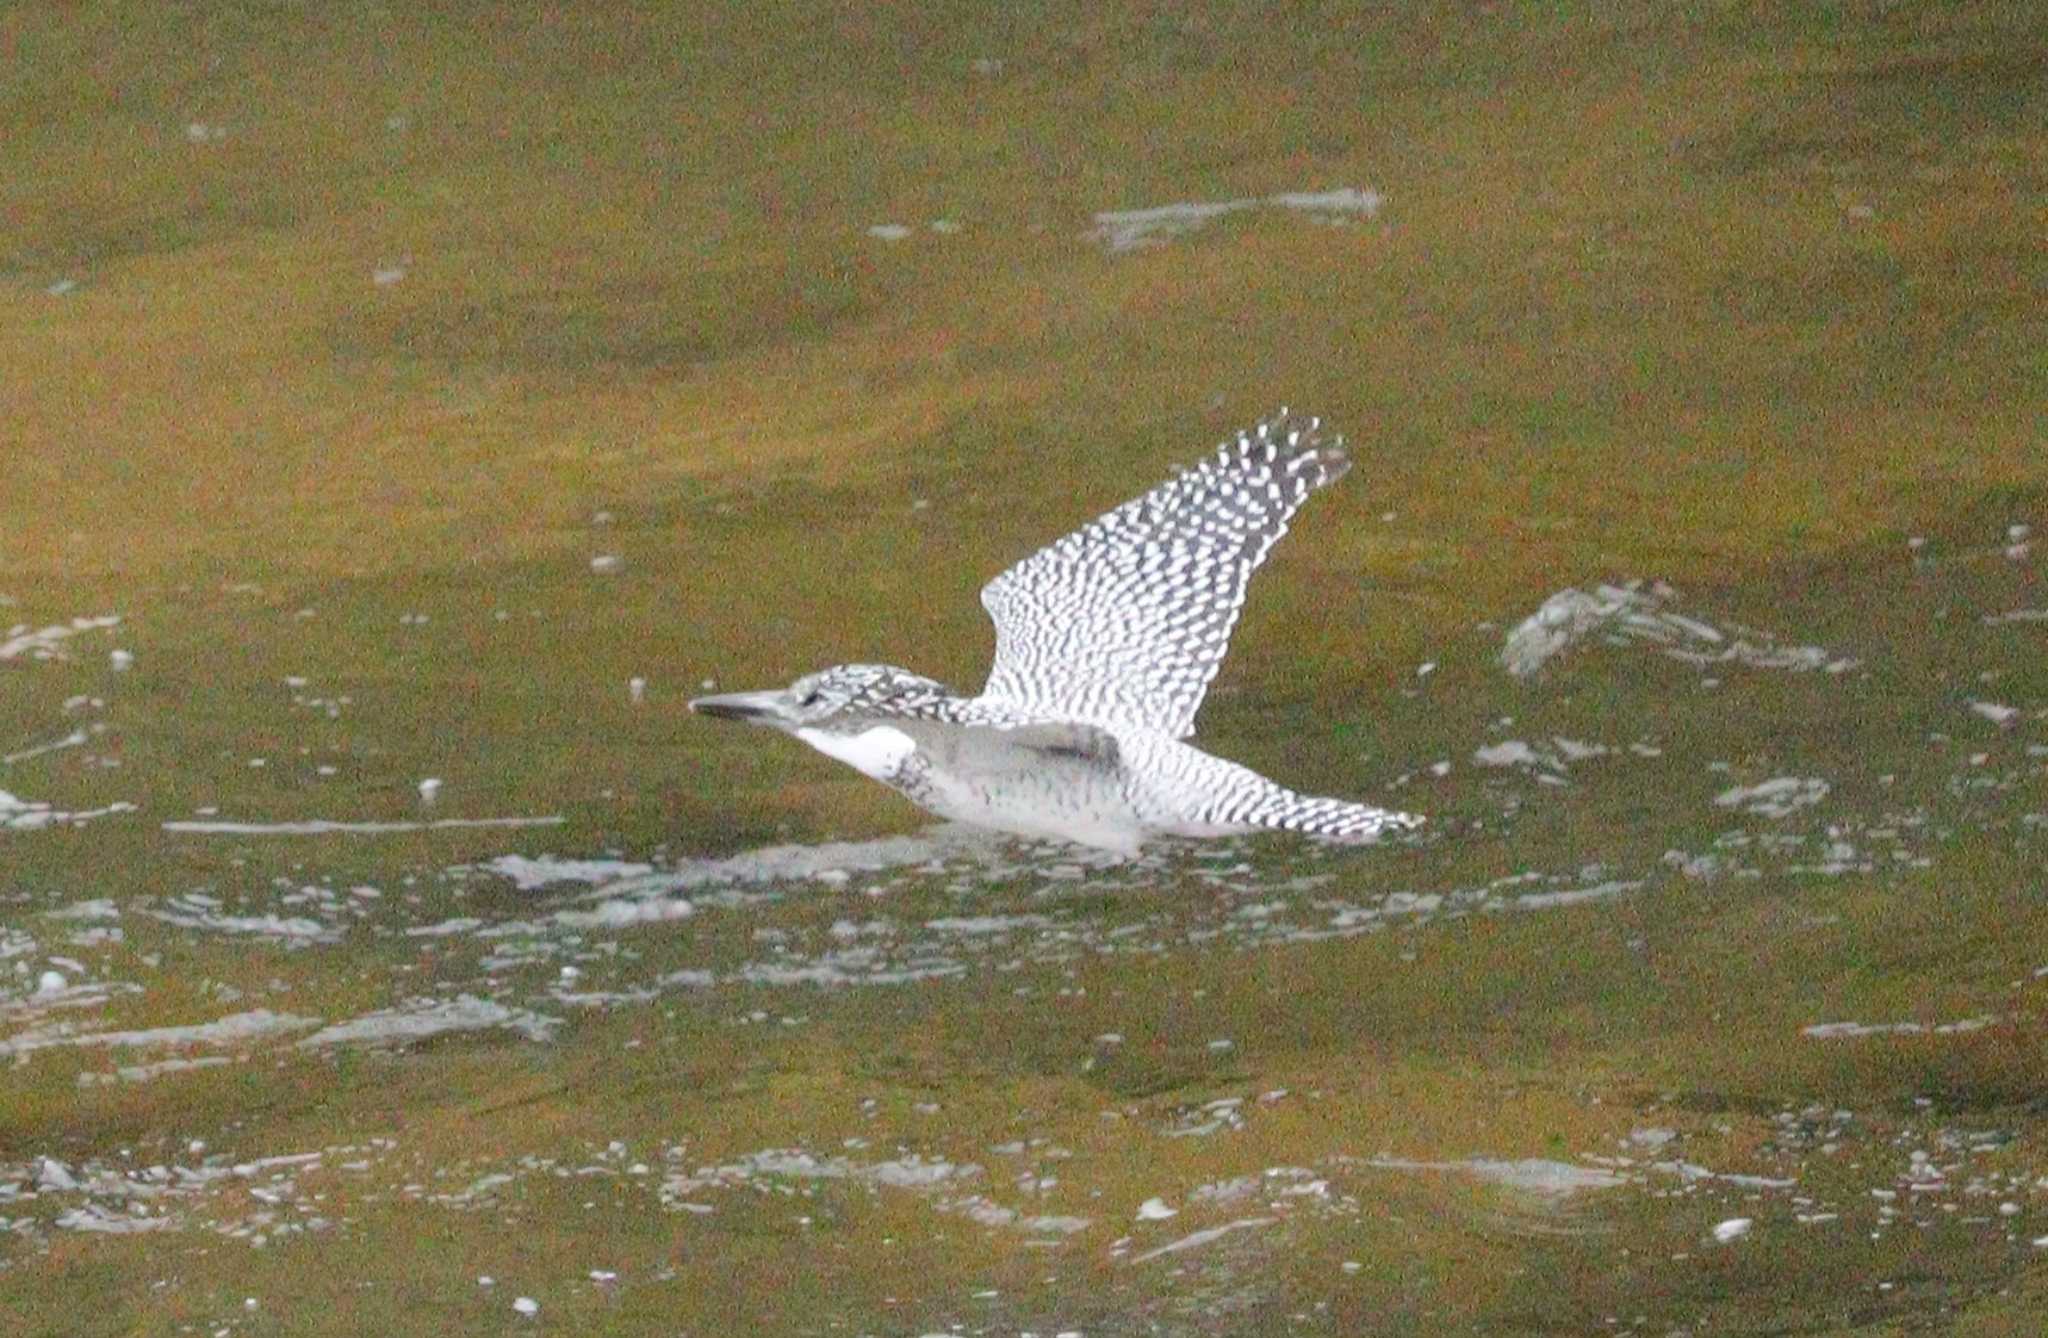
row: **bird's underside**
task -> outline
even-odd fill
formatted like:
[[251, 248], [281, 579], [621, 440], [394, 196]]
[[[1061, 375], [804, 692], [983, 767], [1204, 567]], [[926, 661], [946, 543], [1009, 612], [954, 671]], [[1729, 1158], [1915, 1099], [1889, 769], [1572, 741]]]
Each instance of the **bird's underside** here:
[[1155, 732], [1074, 722], [1054, 722], [1006, 728], [936, 721], [895, 720], [875, 727], [901, 733], [913, 744], [899, 765], [876, 777], [944, 818], [1032, 837], [1056, 838], [1132, 855], [1148, 838], [1205, 838], [1278, 828], [1344, 842], [1370, 841], [1391, 825], [1414, 825], [1408, 816], [1345, 801], [1300, 795], [1236, 764]]
[[1030, 556], [995, 578], [981, 593], [996, 629], [996, 660], [980, 697], [960, 697], [938, 683], [888, 665], [845, 665], [808, 676], [786, 690], [705, 697], [690, 703], [699, 712], [773, 725], [894, 788], [940, 816], [1033, 837], [1052, 837], [1129, 853], [1154, 836], [1219, 836], [1274, 827], [1337, 841], [1368, 841], [1422, 819], [1349, 801], [1304, 796], [1184, 743], [1244, 603], [1248, 581], [1306, 497], [1350, 468], [1341, 439], [1322, 437], [1318, 420], [1289, 418], [1284, 412], [1229, 441], [1201, 463]]

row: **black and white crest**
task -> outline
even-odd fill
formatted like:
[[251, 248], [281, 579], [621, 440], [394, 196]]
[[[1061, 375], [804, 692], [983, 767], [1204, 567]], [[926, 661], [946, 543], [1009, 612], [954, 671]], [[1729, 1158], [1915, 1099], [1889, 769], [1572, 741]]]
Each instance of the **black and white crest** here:
[[1321, 436], [1319, 419], [1291, 417], [1285, 411], [1242, 433], [1192, 469], [1113, 510], [1005, 571], [983, 589], [981, 599], [995, 623], [998, 647], [983, 697], [1061, 716], [1146, 727], [1178, 739], [1192, 733], [1194, 717], [1223, 659], [1245, 599], [1248, 581], [1310, 492], [1342, 476], [1350, 465], [1341, 438]]
[[843, 664], [799, 679], [789, 690], [797, 709], [809, 717], [824, 717], [844, 713], [859, 715], [889, 715], [916, 718], [948, 719], [952, 704], [960, 700], [944, 684], [893, 665], [873, 664]]

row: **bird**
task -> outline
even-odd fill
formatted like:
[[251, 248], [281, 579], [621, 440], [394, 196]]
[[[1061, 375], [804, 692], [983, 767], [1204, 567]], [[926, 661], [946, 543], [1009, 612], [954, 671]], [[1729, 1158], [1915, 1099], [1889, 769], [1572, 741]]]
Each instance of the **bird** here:
[[1363, 844], [1421, 825], [1421, 816], [1341, 799], [1304, 795], [1186, 742], [1245, 602], [1248, 582], [1308, 496], [1346, 474], [1351, 462], [1342, 436], [1325, 433], [1321, 420], [1282, 410], [1228, 439], [1198, 463], [1022, 560], [991, 580], [980, 593], [997, 635], [993, 665], [980, 695], [964, 696], [933, 679], [888, 664], [846, 663], [801, 677], [787, 688], [700, 696], [688, 704], [697, 714], [775, 728], [874, 779], [943, 819], [1030, 838], [1050, 838], [1131, 857], [1156, 840], [1243, 835], [1273, 829], [1338, 843]]

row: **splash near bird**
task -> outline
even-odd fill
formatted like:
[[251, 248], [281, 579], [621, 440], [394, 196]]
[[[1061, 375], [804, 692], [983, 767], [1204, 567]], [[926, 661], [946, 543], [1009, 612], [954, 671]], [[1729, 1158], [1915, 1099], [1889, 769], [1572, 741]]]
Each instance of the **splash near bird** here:
[[1245, 602], [1248, 581], [1308, 496], [1350, 468], [1342, 438], [1322, 435], [1320, 419], [1291, 417], [1285, 410], [1222, 445], [1201, 463], [1037, 552], [996, 577], [980, 593], [997, 631], [995, 662], [981, 694], [970, 698], [894, 665], [849, 664], [807, 675], [785, 689], [708, 696], [689, 703], [697, 713], [775, 727], [885, 784], [940, 817], [1030, 837], [1055, 838], [1130, 855], [1154, 837], [1219, 837], [1275, 828], [1333, 841], [1360, 843], [1422, 823], [1418, 816], [1337, 799], [1302, 795], [1184, 742]]

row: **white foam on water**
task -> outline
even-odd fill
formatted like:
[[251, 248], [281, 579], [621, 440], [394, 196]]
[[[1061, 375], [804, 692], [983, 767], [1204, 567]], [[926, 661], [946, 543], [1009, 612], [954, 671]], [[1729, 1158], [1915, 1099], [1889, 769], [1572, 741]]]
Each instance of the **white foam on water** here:
[[902, 984], [961, 975], [968, 969], [964, 963], [941, 958], [912, 959], [899, 964], [890, 962], [878, 949], [858, 947], [824, 953], [812, 959], [788, 962], [774, 961], [750, 963], [729, 974], [725, 979], [752, 984], [781, 986], [806, 985], [827, 986]]
[[546, 1042], [563, 1020], [464, 994], [448, 1000], [417, 999], [395, 1008], [379, 1010], [327, 1027], [295, 1043], [299, 1049], [321, 1049], [344, 1045], [399, 1045], [449, 1033], [505, 1028], [536, 1042]]
[[280, 1154], [235, 1163], [228, 1169], [231, 1174], [242, 1179], [252, 1178], [262, 1171], [279, 1168], [299, 1167], [319, 1163], [328, 1155], [325, 1150], [304, 1153]]
[[971, 1195], [959, 1198], [943, 1200], [935, 1205], [939, 1211], [963, 1216], [981, 1225], [1014, 1229], [1036, 1235], [1051, 1236], [1076, 1234], [1089, 1228], [1094, 1220], [1083, 1216], [1048, 1214], [1031, 1215], [999, 1204], [985, 1196]]
[[11, 765], [63, 749], [85, 745], [90, 739], [90, 733], [82, 728], [76, 729], [56, 740], [0, 756], [0, 764]]
[[[207, 1222], [208, 1227], [226, 1236], [245, 1238], [258, 1245], [284, 1234], [325, 1229], [333, 1224], [321, 1212], [321, 1196], [301, 1192], [296, 1179], [301, 1170], [334, 1155], [365, 1152], [362, 1146], [351, 1145], [308, 1153], [268, 1156], [232, 1164], [217, 1155], [195, 1165], [84, 1162], [71, 1165], [45, 1155], [23, 1163], [0, 1163], [0, 1203], [10, 1200], [9, 1191], [28, 1183], [34, 1192], [21, 1196], [51, 1203], [62, 1198], [74, 1200], [50, 1221], [56, 1229], [94, 1233], [122, 1233], [165, 1229], [186, 1222], [189, 1207], [230, 1186], [236, 1200], [247, 1197], [263, 1205], [243, 1218]], [[387, 1140], [371, 1140], [371, 1145], [387, 1151], [396, 1145]], [[341, 1169], [367, 1170], [367, 1160]], [[191, 1151], [200, 1153], [205, 1145], [193, 1144]]]
[[915, 1153], [875, 1162], [862, 1162], [843, 1155], [822, 1156], [800, 1148], [770, 1148], [728, 1162], [669, 1173], [658, 1186], [658, 1200], [668, 1210], [704, 1213], [716, 1210], [704, 1198], [707, 1192], [729, 1191], [743, 1187], [770, 1188], [781, 1182], [834, 1181], [864, 1186], [872, 1190], [914, 1194], [930, 1201], [935, 1211], [962, 1217], [987, 1227], [1013, 1230], [1039, 1237], [1067, 1236], [1089, 1229], [1093, 1220], [1085, 1216], [1029, 1213], [999, 1204], [985, 1194], [948, 1192], [985, 1178], [985, 1169], [978, 1163], [959, 1163]]
[[88, 1031], [70, 1023], [52, 1023], [0, 1040], [0, 1056], [22, 1055], [57, 1046], [150, 1049], [178, 1047], [231, 1045], [320, 1025], [321, 1019], [257, 1009], [198, 1024], [136, 1030]]
[[2003, 727], [2009, 724], [2021, 714], [2018, 708], [1990, 701], [1977, 700], [1969, 702], [1969, 710], [1996, 725]]
[[230, 1065], [237, 1060], [226, 1056], [199, 1056], [201, 1057], [169, 1059], [148, 1064], [129, 1066], [117, 1066], [112, 1073], [79, 1072], [76, 1083], [81, 1087], [121, 1083], [141, 1083], [172, 1074]]
[[612, 859], [576, 859], [551, 856], [528, 857], [517, 855], [503, 855], [475, 867], [509, 878], [519, 891], [528, 891], [560, 883], [600, 884], [652, 872], [653, 865]]
[[102, 1234], [127, 1234], [166, 1229], [176, 1226], [179, 1219], [169, 1216], [152, 1216], [139, 1204], [128, 1212], [119, 1212], [98, 1203], [87, 1203], [59, 1214], [54, 1223], [59, 1229]]
[[[563, 924], [581, 914], [601, 914], [606, 923], [625, 924], [680, 918], [696, 909], [676, 894], [716, 889], [807, 882], [843, 885], [852, 874], [916, 867], [936, 868], [958, 855], [986, 859], [997, 847], [992, 836], [953, 824], [937, 824], [917, 834], [862, 841], [768, 846], [727, 857], [687, 859], [664, 869], [628, 861], [547, 856], [504, 856], [470, 867], [507, 877], [522, 891], [572, 881], [594, 884], [590, 898], [606, 908], [601, 911], [557, 913]], [[632, 905], [653, 902], [653, 910], [631, 910]]]
[[1377, 190], [1344, 188], [1325, 192], [1289, 192], [1268, 196], [1205, 202], [1181, 202], [1135, 210], [1098, 212], [1094, 216], [1095, 227], [1085, 236], [1103, 246], [1114, 255], [1156, 245], [1196, 230], [1225, 215], [1266, 207], [1304, 212], [1321, 221], [1336, 222], [1354, 217], [1373, 218], [1385, 207], [1385, 197]]
[[1747, 1188], [1764, 1189], [1781, 1189], [1794, 1187], [1799, 1182], [1792, 1178], [1768, 1177], [1744, 1173], [1718, 1172], [1696, 1164], [1682, 1161], [1663, 1160], [1650, 1163], [1647, 1169], [1653, 1172], [1676, 1176], [1689, 1184], [1708, 1181], [1715, 1181]]
[[1096, 227], [1087, 234], [1088, 238], [1102, 245], [1114, 255], [1162, 243], [1171, 238], [1192, 232], [1218, 217], [1251, 209], [1258, 205], [1258, 199], [1246, 198], [1216, 202], [1184, 202], [1128, 211], [1101, 211], [1093, 215]]
[[696, 913], [696, 906], [688, 898], [673, 898], [634, 900], [609, 898], [586, 909], [562, 910], [551, 917], [554, 923], [576, 929], [615, 929], [638, 925], [663, 923], [689, 917]]
[[1054, 923], [1049, 917], [1033, 914], [1014, 914], [967, 917], [942, 917], [924, 921], [924, 927], [935, 932], [964, 936], [999, 935], [1027, 929], [1037, 929], [1047, 927]]
[[[1242, 1097], [1217, 1098], [1194, 1109], [1180, 1112], [1174, 1121], [1160, 1130], [1161, 1136], [1171, 1138], [1205, 1137], [1221, 1132], [1243, 1130], [1248, 1123], [1241, 1109], [1244, 1104]], [[1218, 1048], [1213, 1041], [1210, 1048]]]
[[1190, 1202], [1223, 1204], [1235, 1202], [1252, 1196], [1260, 1189], [1261, 1181], [1258, 1176], [1244, 1175], [1221, 1181], [1204, 1183], [1190, 1191], [1188, 1197]]
[[40, 1018], [60, 1010], [76, 1010], [103, 1006], [116, 996], [142, 993], [142, 986], [133, 982], [83, 981], [64, 983], [50, 989], [48, 976], [57, 973], [46, 973], [37, 981], [37, 988], [28, 995], [12, 998], [0, 993], [0, 1019], [12, 1021]]
[[1511, 1160], [1476, 1158], [1448, 1161], [1421, 1161], [1382, 1156], [1364, 1163], [1378, 1169], [1456, 1173], [1545, 1197], [1562, 1197], [1590, 1190], [1610, 1188], [1628, 1183], [1626, 1177], [1606, 1168], [1539, 1158]]
[[1545, 875], [1507, 875], [1479, 888], [1459, 889], [1443, 893], [1390, 892], [1376, 904], [1362, 905], [1336, 901], [1316, 902], [1315, 907], [1329, 916], [1321, 926], [1293, 924], [1276, 925], [1269, 936], [1287, 942], [1313, 942], [1377, 932], [1396, 920], [1424, 919], [1443, 915], [1488, 914], [1547, 910], [1600, 901], [1638, 891], [1647, 885], [1643, 879], [1609, 879], [1593, 883], [1531, 891], [1531, 884]]
[[1930, 1024], [1908, 1021], [1889, 1023], [1862, 1023], [1849, 1021], [1814, 1024], [1801, 1028], [1801, 1036], [1822, 1039], [1853, 1038], [1889, 1035], [1949, 1035], [1969, 1033], [1989, 1027], [1996, 1020], [1989, 1016], [1978, 1016], [1945, 1023]]
[[1385, 206], [1386, 198], [1381, 192], [1371, 189], [1340, 188], [1323, 192], [1285, 192], [1268, 197], [1265, 203], [1284, 208], [1333, 215], [1351, 214], [1369, 218], [1377, 215]]
[[1713, 802], [1721, 808], [1737, 808], [1766, 817], [1782, 818], [1800, 809], [1820, 803], [1832, 791], [1829, 782], [1820, 778], [1778, 777], [1748, 787], [1733, 787], [1718, 794]]
[[790, 844], [765, 847], [720, 859], [691, 860], [652, 876], [649, 881], [678, 890], [709, 885], [837, 880], [841, 875], [931, 864], [971, 849], [978, 843], [985, 847], [989, 841], [954, 826], [940, 825], [918, 834], [854, 842], [829, 842], [812, 845]]
[[1572, 763], [1611, 755], [1615, 750], [1604, 744], [1587, 743], [1561, 736], [1554, 736], [1545, 744], [1540, 746], [1513, 739], [1475, 749], [1472, 760], [1478, 765], [1493, 768], [1516, 767], [1564, 773]]
[[252, 915], [227, 914], [197, 898], [188, 895], [144, 911], [149, 917], [179, 927], [220, 934], [243, 935], [272, 939], [290, 949], [339, 942], [345, 934], [342, 926], [300, 916], [282, 916], [271, 913]]
[[58, 826], [76, 826], [101, 817], [136, 811], [136, 804], [119, 801], [103, 808], [68, 812], [54, 809], [51, 805], [22, 799], [4, 790], [0, 790], [0, 831], [19, 830], [36, 830]]
[[1489, 767], [1541, 766], [1544, 762], [1543, 757], [1529, 744], [1520, 740], [1507, 740], [1497, 744], [1483, 746], [1474, 750], [1473, 761], [1479, 765]]
[[1269, 1167], [1259, 1174], [1238, 1176], [1227, 1180], [1204, 1183], [1193, 1188], [1187, 1196], [1190, 1203], [1226, 1204], [1238, 1202], [1264, 1193], [1270, 1195], [1269, 1206], [1277, 1208], [1292, 1200], [1305, 1199], [1328, 1199], [1331, 1195], [1329, 1181], [1312, 1168], [1286, 1165]]
[[0, 662], [25, 656], [39, 660], [67, 658], [63, 642], [84, 632], [117, 626], [121, 621], [119, 614], [73, 618], [69, 622], [32, 630], [24, 626], [12, 628], [7, 640], [0, 640]]
[[1488, 900], [1482, 908], [1489, 911], [1524, 911], [1560, 908], [1604, 900], [1642, 889], [1644, 880], [1611, 880], [1585, 887], [1519, 894], [1512, 897]]
[[975, 1163], [958, 1164], [941, 1158], [927, 1158], [915, 1153], [898, 1158], [864, 1164], [843, 1156], [822, 1157], [801, 1148], [771, 1148], [752, 1153], [727, 1163], [704, 1166], [686, 1174], [671, 1175], [663, 1186], [665, 1194], [741, 1185], [757, 1179], [844, 1180], [901, 1188], [924, 1188], [983, 1176], [985, 1168]]
[[1235, 1219], [1218, 1226], [1196, 1231], [1166, 1244], [1133, 1256], [1129, 1262], [1135, 1264], [1197, 1248], [1236, 1232], [1263, 1227], [1278, 1222], [1280, 1218], [1269, 1216]]
[[120, 913], [118, 906], [111, 898], [97, 898], [74, 902], [42, 912], [42, 918], [60, 920], [90, 920], [94, 921], [119, 919]]
[[475, 917], [455, 917], [429, 925], [411, 927], [404, 931], [407, 937], [444, 937], [469, 933], [484, 927], [485, 921]]
[[1857, 667], [1858, 661], [1814, 646], [1784, 644], [1770, 634], [1732, 625], [1727, 630], [1668, 608], [1676, 592], [1661, 584], [1601, 585], [1590, 591], [1570, 587], [1556, 592], [1507, 635], [1499, 660], [1511, 677], [1528, 679], [1563, 652], [1597, 634], [1615, 643], [1635, 641], [1652, 643], [1666, 656], [1699, 666], [1732, 663], [1754, 668], [1841, 673]]
[[556, 987], [549, 990], [549, 997], [558, 1003], [574, 1007], [607, 1008], [624, 1005], [638, 1005], [648, 1003], [659, 997], [660, 991], [652, 986], [626, 990], [575, 991]]

